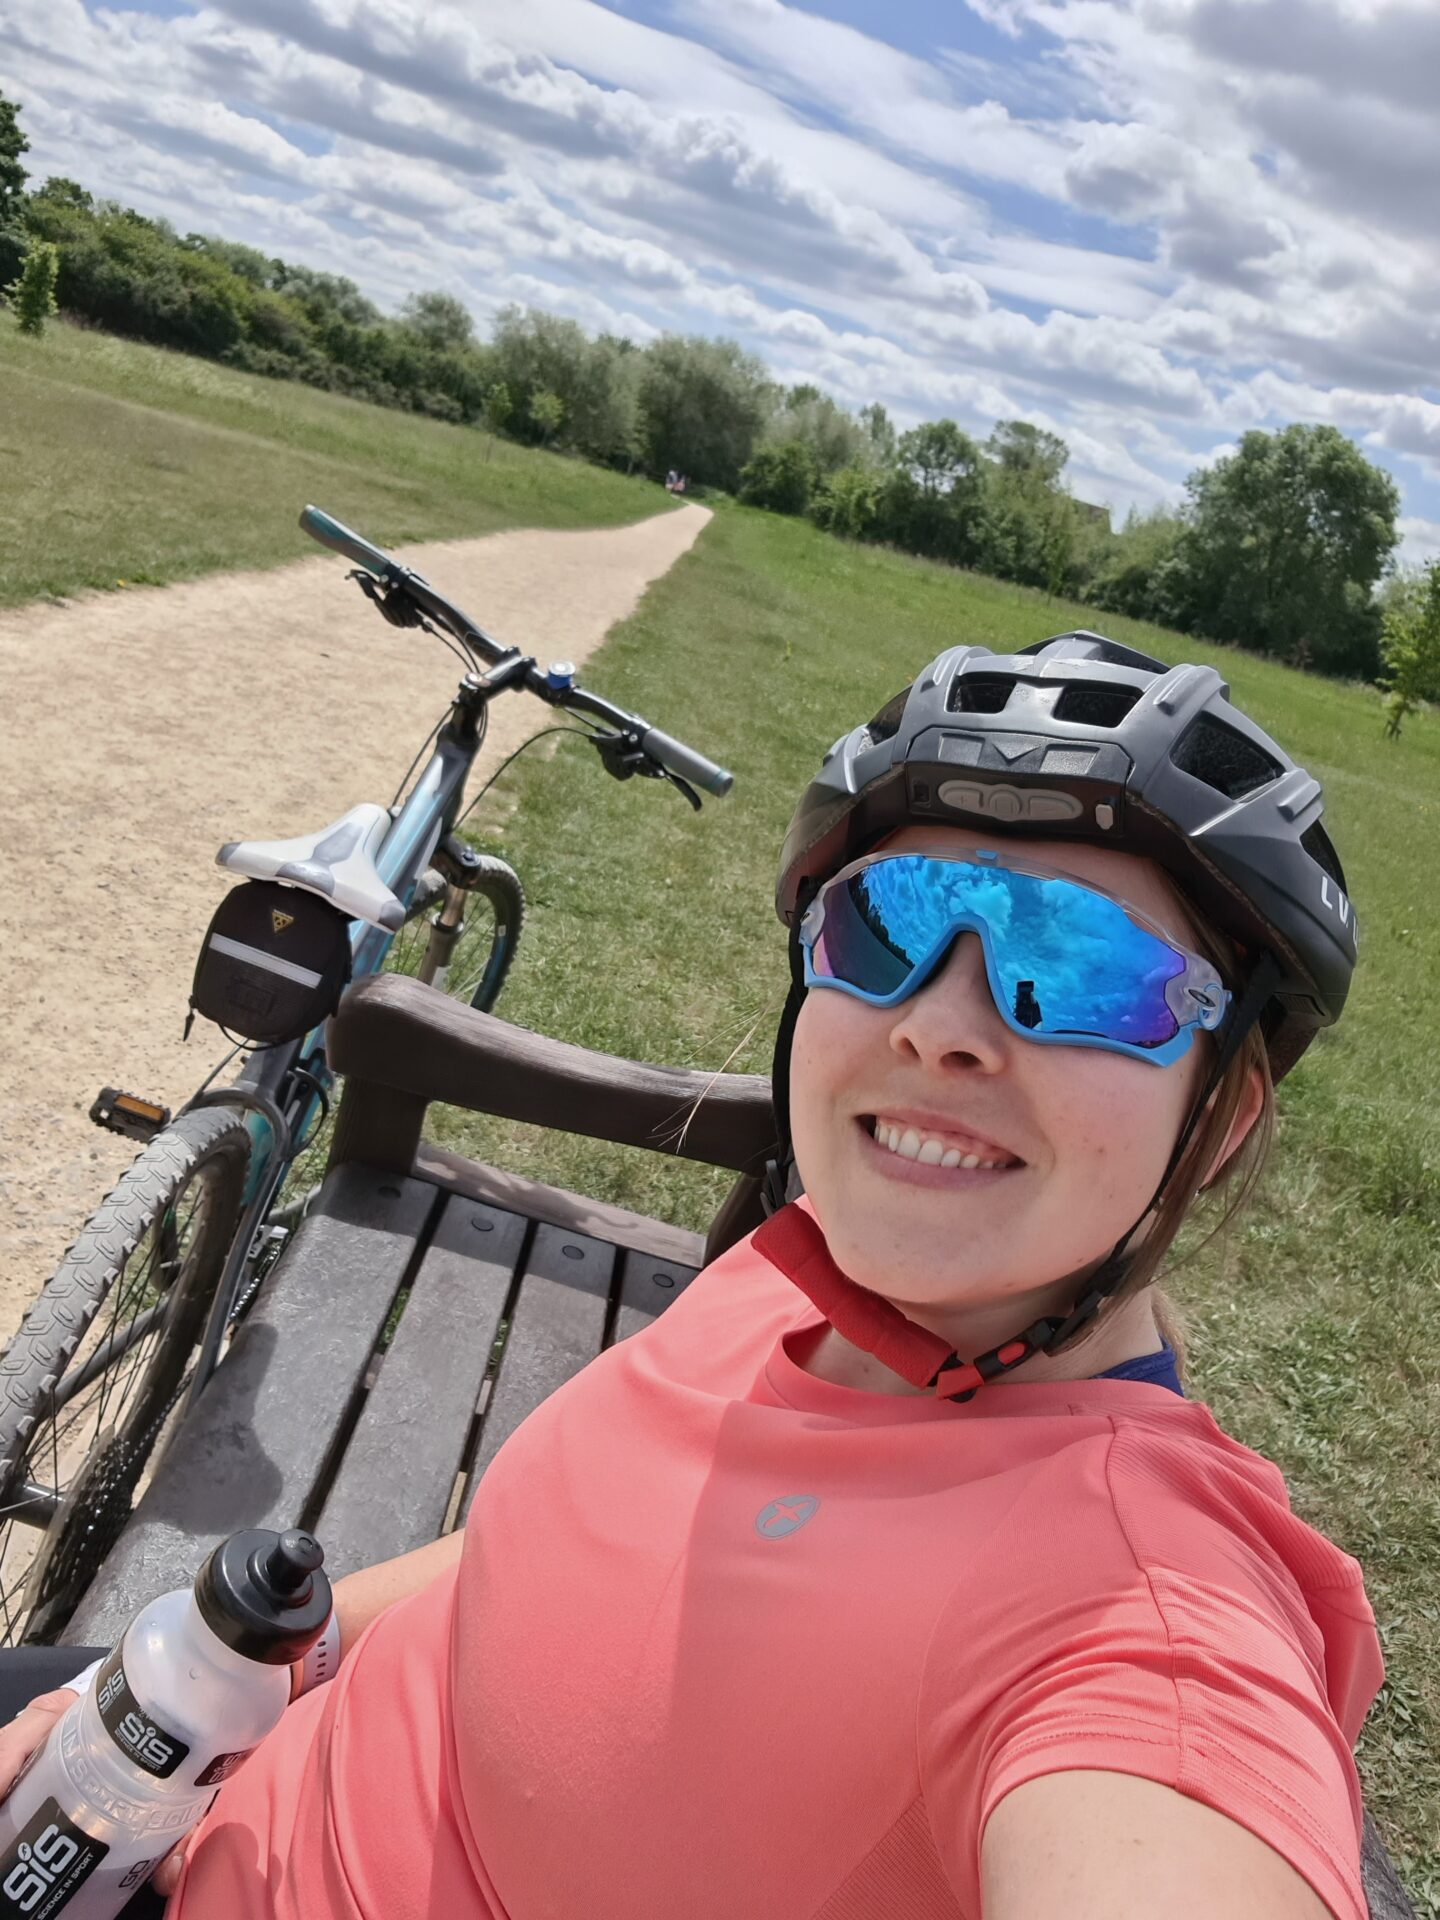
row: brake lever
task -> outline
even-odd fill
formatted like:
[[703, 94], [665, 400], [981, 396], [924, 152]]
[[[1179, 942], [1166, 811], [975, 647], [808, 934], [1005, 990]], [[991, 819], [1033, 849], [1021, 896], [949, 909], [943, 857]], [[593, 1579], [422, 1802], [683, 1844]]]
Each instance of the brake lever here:
[[369, 572], [358, 568], [349, 572], [348, 577], [358, 583], [368, 599], [392, 625], [403, 628], [422, 627], [425, 623], [423, 612], [400, 586], [386, 588]]
[[682, 777], [665, 768], [661, 767], [657, 770], [680, 790], [695, 811], [702, 811], [702, 803], [698, 794], [690, 784]]
[[702, 802], [690, 784], [647, 754], [638, 744], [638, 736], [631, 732], [620, 733], [597, 731], [591, 735], [607, 771], [615, 778], [623, 780], [638, 774], [646, 777], [666, 779], [678, 787], [695, 811], [702, 811]]

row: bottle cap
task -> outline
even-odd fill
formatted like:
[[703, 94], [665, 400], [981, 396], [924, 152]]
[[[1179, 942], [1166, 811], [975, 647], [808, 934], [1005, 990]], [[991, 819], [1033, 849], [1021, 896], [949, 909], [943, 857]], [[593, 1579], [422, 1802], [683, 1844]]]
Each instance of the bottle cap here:
[[313, 1536], [296, 1528], [280, 1533], [265, 1528], [238, 1532], [216, 1548], [206, 1560], [195, 1582], [195, 1599], [202, 1618], [221, 1641], [242, 1656], [266, 1664], [287, 1665], [302, 1657], [323, 1632], [333, 1608], [330, 1583], [322, 1569], [323, 1550]]

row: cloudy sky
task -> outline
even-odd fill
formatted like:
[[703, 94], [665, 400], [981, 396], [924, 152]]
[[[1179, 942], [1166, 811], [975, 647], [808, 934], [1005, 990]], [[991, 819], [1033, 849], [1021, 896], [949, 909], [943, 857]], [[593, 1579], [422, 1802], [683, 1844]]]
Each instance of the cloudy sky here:
[[1075, 492], [1119, 509], [1178, 498], [1184, 475], [1255, 426], [1334, 421], [1400, 482], [1406, 558], [1440, 553], [1440, 214], [1440, 4], [1435, 0], [754, 0], [116, 0], [0, 0], [0, 90], [22, 101], [34, 173], [63, 172], [143, 210], [351, 276], [386, 307], [420, 285], [463, 297], [482, 324], [505, 301], [531, 303], [642, 339], [668, 328], [736, 336], [788, 380], [816, 380], [853, 407], [880, 398], [904, 422], [945, 413], [983, 434], [998, 417], [1024, 417], [1065, 435]]

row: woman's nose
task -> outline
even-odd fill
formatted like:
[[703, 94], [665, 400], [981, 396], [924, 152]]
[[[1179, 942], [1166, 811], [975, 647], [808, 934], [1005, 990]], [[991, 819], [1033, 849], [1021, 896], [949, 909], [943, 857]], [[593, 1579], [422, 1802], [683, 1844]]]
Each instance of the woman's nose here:
[[989, 981], [980, 937], [972, 931], [958, 934], [945, 958], [919, 990], [894, 1008], [890, 1043], [902, 1051], [907, 1049], [929, 1064], [939, 1066], [951, 1061], [993, 1072], [1003, 1063], [1010, 1032], [997, 1011]]

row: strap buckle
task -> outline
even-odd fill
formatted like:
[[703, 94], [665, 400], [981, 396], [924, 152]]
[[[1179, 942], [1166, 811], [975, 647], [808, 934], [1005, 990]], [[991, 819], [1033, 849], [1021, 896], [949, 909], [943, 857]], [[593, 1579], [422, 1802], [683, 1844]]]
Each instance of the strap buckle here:
[[767, 1157], [761, 1188], [761, 1204], [767, 1218], [771, 1217], [788, 1203], [786, 1197], [788, 1181], [775, 1157]]

